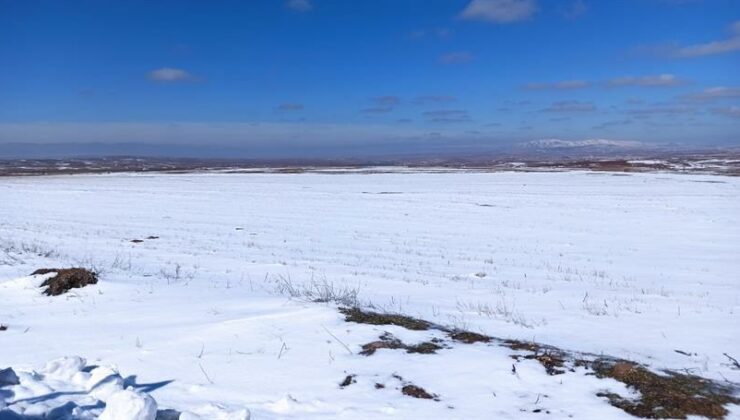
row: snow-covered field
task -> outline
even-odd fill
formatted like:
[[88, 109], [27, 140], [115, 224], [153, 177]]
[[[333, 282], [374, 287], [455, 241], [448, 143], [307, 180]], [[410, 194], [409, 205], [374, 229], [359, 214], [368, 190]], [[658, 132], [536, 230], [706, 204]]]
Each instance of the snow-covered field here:
[[[630, 394], [620, 382], [582, 374], [549, 376], [536, 360], [512, 360], [511, 349], [489, 344], [449, 343], [434, 355], [384, 349], [371, 356], [359, 355], [362, 344], [374, 341], [386, 330], [409, 344], [444, 337], [441, 331], [412, 331], [395, 326], [346, 323], [334, 303], [315, 303], [308, 300], [329, 295], [383, 311], [402, 313], [444, 325], [499, 337], [532, 340], [570, 350], [632, 359], [658, 369], [680, 370], [724, 382], [740, 383], [740, 374], [726, 355], [740, 357], [740, 178], [703, 175], [586, 173], [460, 173], [310, 174], [130, 174], [0, 178], [0, 325], [0, 368], [11, 367], [30, 383], [0, 390], [10, 410], [34, 415], [63, 406], [80, 416], [100, 413], [107, 396], [91, 395], [93, 369], [76, 359], [51, 362], [75, 365], [60, 375], [68, 380], [60, 384], [44, 375], [45, 363], [63, 356], [79, 356], [106, 372], [121, 372], [117, 387], [134, 384], [150, 393], [160, 407], [199, 413], [205, 418], [243, 418], [247, 408], [254, 419], [293, 418], [538, 418], [544, 413], [585, 419], [630, 417], [595, 394], [601, 390]], [[57, 297], [43, 296], [37, 287], [47, 276], [27, 276], [38, 267], [88, 266], [100, 272], [100, 283]], [[407, 397], [399, 390], [410, 382], [438, 395], [438, 401]], [[355, 382], [345, 387], [338, 386], [350, 374]], [[740, 407], [730, 406], [731, 415], [740, 416]]]

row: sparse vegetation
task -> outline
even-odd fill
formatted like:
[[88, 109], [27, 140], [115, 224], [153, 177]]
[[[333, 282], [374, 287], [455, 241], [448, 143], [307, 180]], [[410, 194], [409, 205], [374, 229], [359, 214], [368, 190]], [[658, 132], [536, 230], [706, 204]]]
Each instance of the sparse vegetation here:
[[383, 314], [375, 312], [364, 311], [356, 307], [340, 308], [339, 311], [344, 314], [346, 322], [351, 322], [374, 325], [396, 325], [411, 330], [428, 330], [433, 325], [429, 322], [398, 314]]
[[407, 351], [407, 353], [434, 354], [438, 350], [444, 348], [439, 344], [440, 340], [434, 339], [417, 344], [412, 345], [406, 344], [391, 334], [386, 332], [380, 336], [378, 341], [374, 341], [363, 345], [360, 354], [367, 356], [374, 354], [378, 349], [403, 349]]

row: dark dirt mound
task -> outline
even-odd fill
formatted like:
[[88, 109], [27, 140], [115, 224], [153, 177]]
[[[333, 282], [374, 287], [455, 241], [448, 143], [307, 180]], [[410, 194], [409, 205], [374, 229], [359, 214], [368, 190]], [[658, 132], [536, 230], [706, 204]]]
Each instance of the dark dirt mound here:
[[8, 326], [4, 324], [0, 324], [0, 331], [6, 331], [8, 328]]
[[702, 416], [710, 418], [723, 418], [729, 413], [723, 405], [740, 403], [740, 399], [734, 397], [731, 389], [696, 376], [667, 372], [663, 375], [656, 374], [635, 363], [624, 361], [612, 361], [596, 360], [591, 366], [599, 378], [613, 378], [640, 392], [640, 399], [628, 399], [614, 393], [600, 393], [599, 396], [606, 397], [612, 405], [621, 409], [632, 415], [644, 418], [677, 418], [684, 419], [690, 416]]
[[98, 283], [98, 278], [96, 273], [83, 268], [51, 269], [45, 268], [34, 271], [31, 275], [39, 275], [51, 273], [57, 273], [56, 276], [50, 278], [43, 282], [41, 287], [47, 287], [44, 293], [49, 296], [55, 296], [63, 294], [73, 288], [81, 288], [88, 285]]
[[345, 379], [338, 385], [342, 388], [343, 388], [350, 385], [354, 383], [356, 383], [355, 376], [357, 375], [349, 375], [345, 377]]
[[424, 389], [412, 384], [403, 386], [402, 391], [403, 394], [414, 398], [425, 399], [438, 399], [435, 395], [431, 394]]
[[338, 310], [346, 316], [345, 321], [350, 322], [361, 323], [373, 325], [394, 325], [406, 328], [410, 330], [427, 330], [432, 326], [429, 322], [398, 314], [384, 314], [362, 310], [358, 308], [341, 308]]

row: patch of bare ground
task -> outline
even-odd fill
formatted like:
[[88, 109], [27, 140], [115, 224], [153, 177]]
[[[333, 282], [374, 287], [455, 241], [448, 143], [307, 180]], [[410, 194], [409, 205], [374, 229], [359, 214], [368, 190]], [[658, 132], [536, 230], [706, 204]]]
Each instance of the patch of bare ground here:
[[51, 296], [57, 296], [65, 293], [74, 288], [81, 288], [98, 282], [97, 273], [84, 268], [69, 268], [65, 269], [51, 268], [45, 268], [34, 271], [31, 275], [41, 275], [51, 273], [56, 273], [56, 275], [44, 281], [40, 287], [46, 287], [44, 294]]
[[612, 378], [639, 392], [640, 396], [636, 399], [629, 399], [614, 393], [600, 393], [596, 395], [607, 398], [610, 404], [638, 417], [647, 418], [673, 418], [684, 419], [690, 416], [702, 416], [714, 419], [725, 418], [728, 412], [724, 405], [740, 403], [740, 399], [734, 397], [732, 388], [697, 376], [668, 371], [661, 374], [655, 373], [634, 362], [597, 359], [589, 364], [598, 378]]
[[403, 315], [395, 314], [383, 314], [375, 312], [365, 311], [358, 308], [340, 308], [339, 311], [345, 315], [345, 321], [373, 325], [396, 325], [407, 329], [416, 331], [427, 330], [431, 328], [432, 324], [428, 322]]
[[[402, 386], [401, 390], [402, 394], [415, 398], [422, 399], [431, 399], [435, 401], [439, 401], [439, 395], [428, 392], [425, 389], [405, 380], [404, 378], [397, 374], [394, 374], [391, 376], [401, 382]], [[376, 389], [382, 389], [386, 386], [381, 384], [376, 384]]]
[[411, 345], [406, 344], [391, 334], [386, 332], [379, 337], [379, 340], [368, 343], [362, 346], [362, 350], [360, 354], [367, 356], [373, 355], [378, 349], [402, 349], [407, 351], [407, 353], [432, 354], [444, 347], [438, 344], [437, 345], [438, 339], [434, 339], [417, 344]]
[[0, 324], [0, 331], [6, 331], [8, 330], [8, 326], [4, 324]]
[[[445, 332], [452, 341], [467, 344], [481, 343], [506, 347], [514, 351], [511, 357], [518, 362], [522, 360], [534, 360], [541, 364], [549, 375], [573, 374], [579, 366], [585, 368], [600, 379], [610, 378], [620, 382], [640, 393], [638, 398], [627, 398], [615, 393], [601, 392], [596, 395], [605, 398], [612, 405], [634, 416], [644, 418], [678, 418], [683, 419], [693, 416], [721, 419], [727, 417], [728, 411], [725, 407], [729, 404], [740, 404], [740, 400], [737, 396], [740, 389], [737, 384], [730, 383], [724, 384], [697, 376], [671, 371], [654, 372], [644, 365], [611, 357], [568, 351], [534, 342], [499, 338], [471, 332], [451, 329], [426, 321], [398, 314], [381, 314], [362, 310], [358, 308], [342, 308], [346, 321], [376, 325], [396, 325], [412, 330], [435, 330]], [[364, 345], [361, 354], [370, 355], [379, 349], [404, 349], [411, 353], [433, 353], [441, 348], [445, 348], [445, 341], [437, 338], [411, 347], [389, 333], [380, 336], [380, 340]], [[399, 375], [392, 375], [403, 383], [402, 393], [413, 397], [438, 400], [437, 396], [403, 380]], [[736, 367], [738, 360], [726, 355]], [[512, 365], [512, 372], [516, 373], [516, 365]]]
[[484, 335], [476, 333], [465, 331], [454, 331], [449, 333], [449, 337], [454, 340], [468, 344], [472, 344], [478, 342], [482, 342], [486, 343], [491, 341], [491, 337]]
[[437, 399], [436, 395], [428, 393], [424, 388], [411, 384], [402, 387], [402, 394], [415, 398], [424, 399]]

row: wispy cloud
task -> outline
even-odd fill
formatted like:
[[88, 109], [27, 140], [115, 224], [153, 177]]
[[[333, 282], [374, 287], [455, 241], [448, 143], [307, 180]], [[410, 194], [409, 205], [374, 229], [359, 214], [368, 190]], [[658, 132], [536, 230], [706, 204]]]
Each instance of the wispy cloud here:
[[393, 95], [385, 95], [371, 98], [370, 100], [373, 104], [373, 106], [365, 108], [360, 111], [367, 114], [380, 114], [389, 113], [393, 111], [395, 106], [399, 105], [401, 101], [400, 97]]
[[389, 106], [375, 106], [377, 107], [372, 107], [366, 108], [361, 110], [362, 113], [371, 114], [380, 114], [389, 113], [393, 111], [393, 107]]
[[310, 0], [287, 0], [285, 4], [288, 9], [298, 12], [307, 12], [313, 9], [313, 5]]
[[725, 99], [740, 98], [740, 87], [713, 87], [702, 90], [702, 91], [682, 96], [682, 99], [699, 102], [705, 102]]
[[630, 76], [615, 78], [607, 81], [606, 84], [613, 87], [629, 86], [650, 87], [670, 87], [685, 84], [686, 81], [671, 74], [663, 74], [659, 75], [652, 75], [636, 77]]
[[451, 64], [462, 64], [467, 63], [473, 60], [474, 56], [470, 52], [464, 51], [457, 52], [453, 52], [445, 54], [439, 57], [439, 63], [450, 65]]
[[190, 73], [184, 70], [175, 68], [164, 67], [150, 71], [147, 76], [150, 80], [158, 82], [172, 83], [174, 82], [193, 81], [197, 79]]
[[568, 80], [564, 81], [555, 82], [539, 83], [530, 83], [523, 86], [523, 89], [530, 90], [569, 90], [585, 88], [591, 85], [589, 82], [582, 80]]
[[460, 14], [461, 19], [486, 21], [498, 23], [508, 23], [526, 20], [536, 13], [538, 9], [536, 0], [472, 0]]
[[423, 115], [433, 122], [466, 122], [471, 120], [471, 119], [467, 111], [461, 110], [438, 110], [434, 111], [428, 111], [423, 113]]
[[386, 95], [382, 96], [379, 96], [371, 99], [373, 102], [379, 106], [383, 106], [387, 107], [399, 105], [401, 103], [401, 99], [397, 96], [391, 95]]
[[667, 104], [657, 104], [639, 108], [630, 109], [624, 112], [630, 115], [645, 117], [649, 117], [655, 115], [674, 115], [695, 113], [696, 109], [686, 106]]
[[701, 43], [687, 45], [669, 44], [668, 45], [646, 46], [639, 48], [640, 51], [655, 55], [674, 58], [692, 58], [732, 53], [740, 50], [740, 21], [735, 21], [729, 27], [728, 31], [729, 35], [722, 39]]
[[304, 105], [299, 103], [284, 103], [280, 105], [276, 108], [280, 111], [299, 111], [304, 109]]
[[424, 105], [433, 104], [448, 103], [456, 101], [456, 97], [448, 95], [424, 95], [422, 96], [418, 96], [413, 99], [413, 103], [417, 105]]
[[719, 115], [735, 118], [740, 118], [740, 106], [729, 106], [731, 107], [714, 108], [710, 111], [713, 113]]
[[610, 129], [614, 127], [621, 127], [625, 125], [629, 125], [633, 123], [633, 121], [628, 119], [623, 119], [621, 120], [611, 120], [603, 122], [592, 127], [594, 129]]
[[563, 113], [586, 112], [591, 112], [596, 110], [596, 106], [592, 102], [572, 101], [558, 101], [553, 103], [548, 107], [541, 110], [541, 112], [556, 113]]

